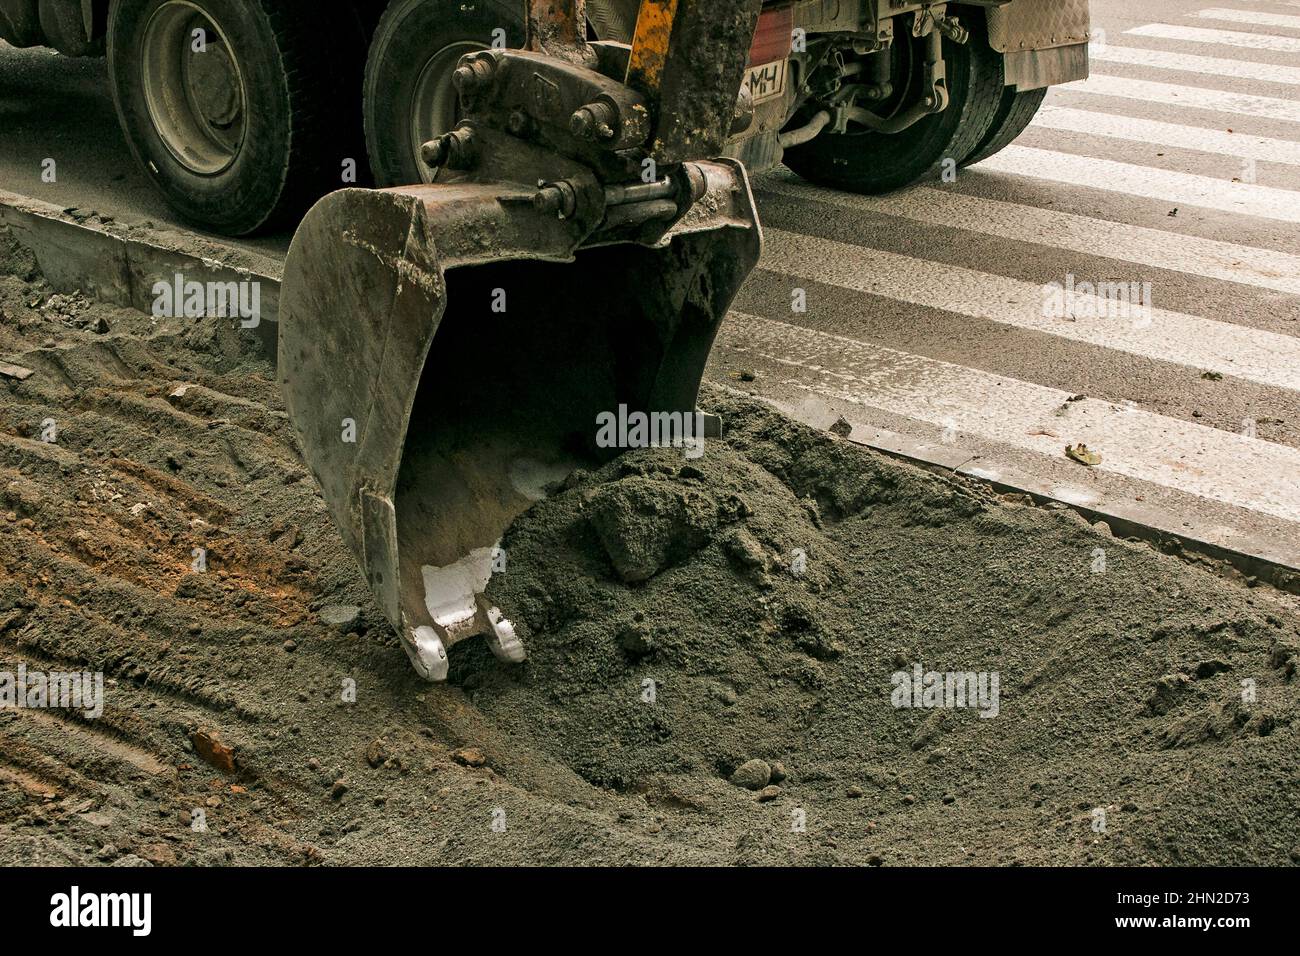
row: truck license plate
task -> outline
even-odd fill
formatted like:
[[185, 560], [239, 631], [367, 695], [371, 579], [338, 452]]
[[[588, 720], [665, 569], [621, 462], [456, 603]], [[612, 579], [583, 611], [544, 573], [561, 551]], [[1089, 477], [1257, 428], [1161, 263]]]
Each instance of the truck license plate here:
[[761, 65], [752, 67], [746, 73], [745, 83], [751, 94], [753, 101], [756, 105], [784, 94], [789, 61], [784, 59]]

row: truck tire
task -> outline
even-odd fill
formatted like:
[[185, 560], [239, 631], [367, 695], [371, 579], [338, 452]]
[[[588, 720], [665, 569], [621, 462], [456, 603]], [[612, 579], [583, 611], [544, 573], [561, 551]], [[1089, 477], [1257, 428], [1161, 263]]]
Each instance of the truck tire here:
[[973, 33], [965, 45], [944, 40], [943, 45], [950, 101], [945, 111], [927, 116], [900, 133], [888, 134], [865, 130], [840, 134], [824, 133], [807, 143], [785, 151], [785, 164], [808, 181], [838, 189], [873, 194], [896, 190], [938, 171], [946, 159], [958, 164], [983, 142], [1002, 100], [1003, 74], [1001, 57], [990, 48], [983, 37]]
[[982, 141], [971, 155], [963, 161], [962, 166], [972, 165], [994, 155], [1013, 142], [1028, 126], [1040, 107], [1047, 92], [1046, 88], [1020, 92], [1009, 86], [1004, 88], [1004, 92], [992, 125]]
[[108, 19], [108, 63], [116, 111], [133, 154], [173, 209], [190, 222], [226, 235], [242, 236], [293, 224], [312, 202], [328, 191], [350, 184], [345, 174], [355, 169], [358, 180], [368, 179], [360, 133], [360, 88], [365, 41], [356, 17], [324, 17], [312, 0], [113, 0]]
[[435, 173], [419, 159], [422, 144], [454, 127], [459, 117], [458, 95], [450, 79], [462, 55], [491, 46], [497, 38], [513, 49], [524, 45], [526, 34], [523, 4], [498, 0], [466, 4], [456, 0], [395, 0], [386, 10], [377, 27], [366, 64], [363, 103], [365, 136], [371, 168], [380, 187], [433, 182]]
[[[524, 5], [514, 0], [482, 0], [474, 5], [455, 0], [395, 0], [386, 10], [375, 31], [367, 61], [363, 99], [365, 133], [370, 164], [381, 187], [433, 182], [437, 175], [420, 160], [420, 146], [454, 127], [459, 117], [458, 97], [450, 78], [462, 56], [500, 41], [510, 48], [522, 47], [526, 39]], [[635, 24], [637, 0], [590, 0], [586, 7], [593, 30], [603, 39], [630, 40]]]

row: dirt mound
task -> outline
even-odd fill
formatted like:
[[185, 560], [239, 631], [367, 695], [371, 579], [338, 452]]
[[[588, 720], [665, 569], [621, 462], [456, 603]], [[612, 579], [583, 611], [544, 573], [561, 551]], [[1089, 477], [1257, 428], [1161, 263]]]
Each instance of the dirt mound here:
[[[507, 571], [494, 579], [490, 593], [523, 632], [532, 656], [523, 670], [502, 670], [481, 653], [457, 660], [452, 679], [513, 736], [557, 757], [592, 784], [688, 807], [732, 797], [727, 781], [753, 760], [780, 769], [785, 781], [759, 795], [773, 828], [801, 819], [849, 859], [892, 862], [1285, 861], [1300, 832], [1277, 786], [1296, 779], [1295, 616], [1248, 591], [1062, 512], [1007, 502], [983, 488], [902, 465], [802, 427], [764, 409], [711, 392], [707, 404], [729, 424], [729, 438], [692, 462], [670, 448], [631, 453], [529, 511], [506, 536]], [[965, 707], [936, 693], [924, 704], [929, 673], [971, 675]]]

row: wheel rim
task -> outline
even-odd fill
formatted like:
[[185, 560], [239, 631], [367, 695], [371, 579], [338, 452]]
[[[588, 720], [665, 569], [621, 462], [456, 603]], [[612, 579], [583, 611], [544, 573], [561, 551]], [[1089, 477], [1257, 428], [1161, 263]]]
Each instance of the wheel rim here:
[[[173, 157], [190, 171], [207, 176], [218, 175], [234, 163], [246, 139], [248, 122], [247, 99], [241, 67], [218, 25], [199, 7], [183, 0], [169, 0], [156, 9], [144, 29], [141, 60], [142, 86], [153, 127]], [[203, 43], [199, 50], [195, 31], [203, 31]]]
[[435, 182], [439, 170], [430, 169], [423, 161], [420, 150], [423, 144], [453, 129], [460, 119], [459, 98], [452, 76], [462, 57], [469, 53], [487, 48], [484, 44], [472, 42], [457, 42], [444, 47], [432, 56], [419, 75], [415, 86], [410, 117], [411, 142], [413, 146], [415, 165], [425, 183]]

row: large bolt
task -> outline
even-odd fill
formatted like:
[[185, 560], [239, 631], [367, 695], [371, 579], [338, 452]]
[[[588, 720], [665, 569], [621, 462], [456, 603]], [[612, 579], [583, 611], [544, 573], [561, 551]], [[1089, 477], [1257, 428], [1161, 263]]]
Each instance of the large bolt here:
[[562, 220], [570, 218], [575, 214], [577, 206], [577, 194], [572, 184], [565, 180], [550, 184], [543, 184], [534, 197], [534, 207], [541, 215], [552, 216]]
[[488, 83], [496, 72], [497, 60], [490, 54], [484, 55], [480, 53], [464, 56], [453, 74], [453, 83], [461, 94], [470, 94]]
[[573, 135], [581, 139], [592, 141], [599, 139], [612, 139], [615, 135], [615, 126], [620, 118], [616, 107], [606, 102], [598, 101], [579, 108], [572, 116], [570, 122], [570, 130]]
[[441, 168], [445, 166], [453, 169], [462, 170], [472, 168], [477, 158], [474, 139], [471, 128], [463, 126], [436, 139], [423, 144], [421, 148], [421, 159], [431, 168]]
[[440, 168], [446, 165], [449, 155], [449, 145], [447, 136], [443, 136], [425, 143], [421, 146], [421, 157], [426, 166], [433, 168]]

